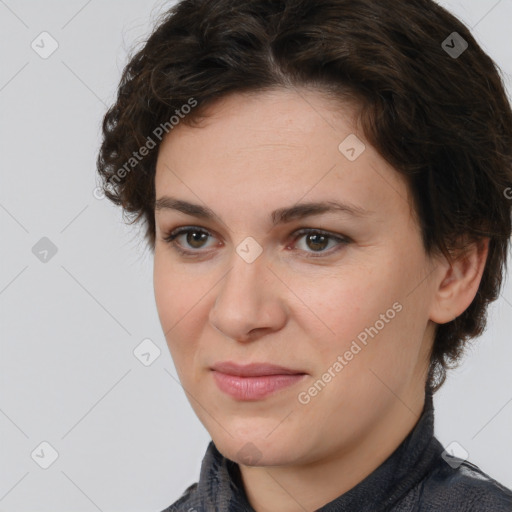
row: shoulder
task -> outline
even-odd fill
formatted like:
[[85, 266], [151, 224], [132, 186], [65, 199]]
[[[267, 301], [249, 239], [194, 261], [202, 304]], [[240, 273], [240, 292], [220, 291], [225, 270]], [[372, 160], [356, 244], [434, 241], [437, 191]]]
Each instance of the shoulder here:
[[161, 512], [197, 512], [198, 501], [197, 490], [198, 483], [194, 483], [187, 488], [179, 499], [174, 503]]
[[424, 512], [432, 512], [442, 510], [448, 512], [512, 512], [512, 491], [501, 484], [482, 471], [479, 467], [467, 461], [462, 461], [454, 457], [444, 459], [440, 457], [439, 461], [418, 489], [422, 506], [420, 510]]

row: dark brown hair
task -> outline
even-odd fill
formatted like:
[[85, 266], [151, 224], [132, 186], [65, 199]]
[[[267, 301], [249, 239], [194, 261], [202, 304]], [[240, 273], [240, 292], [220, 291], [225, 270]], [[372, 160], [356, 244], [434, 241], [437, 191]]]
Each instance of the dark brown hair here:
[[146, 43], [132, 55], [122, 75], [115, 104], [108, 110], [103, 121], [103, 139], [97, 162], [106, 196], [126, 212], [132, 223], [142, 219], [146, 226], [145, 236], [153, 250], [155, 241], [154, 188], [155, 167], [160, 140], [179, 122], [190, 124], [199, 119], [206, 106], [233, 92], [256, 92], [274, 88], [311, 87], [341, 99], [356, 98], [365, 137], [394, 168], [407, 178], [427, 254], [441, 253], [449, 257], [461, 244], [463, 234], [466, 243], [490, 237], [488, 259], [476, 297], [466, 311], [449, 323], [438, 325], [432, 351], [428, 383], [435, 392], [445, 381], [446, 369], [457, 365], [466, 342], [484, 331], [488, 304], [497, 299], [502, 283], [511, 231], [510, 203], [512, 180], [512, 112], [496, 64], [478, 45], [467, 27], [432, 0], [183, 0], [164, 13]]

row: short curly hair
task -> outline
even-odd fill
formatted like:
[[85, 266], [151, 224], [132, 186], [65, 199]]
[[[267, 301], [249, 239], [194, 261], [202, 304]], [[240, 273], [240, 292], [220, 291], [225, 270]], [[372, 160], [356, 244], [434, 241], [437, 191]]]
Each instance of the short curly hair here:
[[427, 385], [436, 392], [446, 380], [446, 370], [457, 366], [467, 341], [481, 334], [485, 328], [488, 304], [498, 298], [504, 274], [511, 232], [512, 164], [512, 111], [497, 65], [479, 46], [466, 26], [432, 0], [205, 0], [182, 0], [162, 14], [149, 38], [130, 57], [119, 83], [116, 101], [105, 114], [102, 126], [103, 139], [96, 163], [106, 197], [121, 207], [132, 223], [142, 219], [146, 226], [145, 236], [153, 252], [155, 241], [155, 171], [159, 144], [178, 122], [192, 125], [212, 102], [231, 93], [311, 86], [342, 101], [352, 97], [357, 103], [360, 122], [368, 142], [405, 178], [411, 192], [426, 254], [441, 253], [450, 257], [466, 243], [489, 238], [489, 253], [477, 294], [468, 308], [454, 320], [436, 327]]

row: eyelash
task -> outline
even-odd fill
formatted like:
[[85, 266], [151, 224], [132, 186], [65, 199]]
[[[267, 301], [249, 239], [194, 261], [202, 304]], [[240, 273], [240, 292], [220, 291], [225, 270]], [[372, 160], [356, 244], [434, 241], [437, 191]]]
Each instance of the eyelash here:
[[[351, 240], [347, 237], [342, 237], [322, 230], [310, 228], [304, 228], [293, 232], [293, 242], [296, 243], [299, 238], [305, 235], [320, 235], [325, 237], [329, 240], [332, 240], [338, 242], [338, 246], [326, 251], [322, 251], [315, 254], [304, 251], [307, 258], [317, 258], [329, 256], [338, 251], [343, 246], [348, 244]], [[210, 232], [202, 228], [190, 226], [186, 227], [178, 228], [164, 236], [163, 241], [169, 244], [181, 255], [192, 258], [200, 256], [201, 252], [201, 249], [193, 250], [191, 251], [183, 249], [180, 245], [175, 242], [175, 239], [182, 234], [187, 234], [191, 232], [210, 235], [211, 236]]]

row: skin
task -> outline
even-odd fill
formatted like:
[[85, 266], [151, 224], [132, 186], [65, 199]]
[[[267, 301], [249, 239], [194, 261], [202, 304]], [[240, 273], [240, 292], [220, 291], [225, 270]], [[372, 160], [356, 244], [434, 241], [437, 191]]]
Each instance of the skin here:
[[[487, 242], [473, 248], [451, 265], [441, 256], [426, 256], [404, 179], [370, 146], [356, 122], [355, 111], [349, 104], [335, 105], [317, 90], [278, 90], [250, 95], [235, 93], [211, 105], [206, 119], [198, 126], [177, 125], [161, 143], [155, 180], [156, 200], [165, 195], [209, 207], [221, 220], [206, 220], [165, 208], [155, 210], [154, 290], [159, 317], [179, 377], [192, 406], [222, 454], [239, 464], [246, 494], [257, 512], [316, 510], [356, 485], [387, 459], [416, 424], [423, 410], [429, 357], [436, 324], [451, 321], [468, 307], [477, 292], [487, 254]], [[216, 362], [229, 360], [240, 363], [269, 362], [303, 371], [308, 375], [300, 382], [258, 401], [239, 401], [221, 392], [214, 382], [210, 366]], [[271, 211], [304, 202], [329, 200], [350, 203], [370, 212], [364, 217], [332, 212], [271, 226]], [[402, 308], [366, 344], [338, 373], [331, 368], [362, 331], [374, 325], [397, 302]], [[203, 240], [180, 235], [174, 243], [200, 256], [185, 257], [163, 238], [178, 227], [201, 228], [212, 236]], [[367, 147], [355, 161], [348, 160], [337, 147], [350, 134], [355, 134]], [[264, 251], [250, 264], [236, 253], [237, 246], [248, 237], [254, 238]], [[306, 235], [293, 235], [301, 228], [320, 229], [349, 240], [344, 244], [328, 239], [319, 244]], [[297, 399], [330, 369], [335, 376], [306, 404]]]

